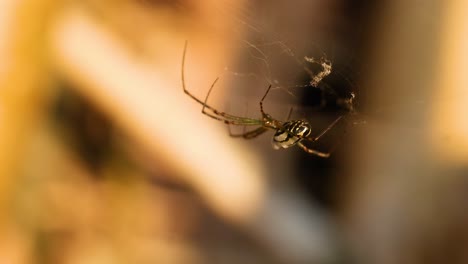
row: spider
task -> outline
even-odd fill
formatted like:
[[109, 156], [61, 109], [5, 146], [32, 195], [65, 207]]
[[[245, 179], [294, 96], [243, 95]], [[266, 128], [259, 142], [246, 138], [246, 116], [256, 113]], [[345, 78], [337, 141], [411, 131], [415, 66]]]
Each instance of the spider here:
[[[233, 137], [241, 137], [245, 139], [252, 139], [262, 134], [270, 129], [275, 130], [275, 134], [273, 135], [272, 144], [274, 149], [288, 148], [297, 145], [306, 152], [324, 158], [328, 158], [331, 152], [323, 152], [315, 150], [306, 146], [305, 142], [314, 142], [318, 140], [330, 130], [343, 116], [340, 116], [334, 121], [317, 136], [311, 136], [312, 128], [309, 122], [302, 120], [297, 120], [281, 121], [274, 118], [263, 110], [263, 103], [273, 85], [269, 86], [259, 103], [262, 118], [258, 119], [238, 116], [219, 111], [207, 103], [210, 94], [220, 77], [215, 79], [203, 101], [192, 94], [187, 90], [185, 82], [185, 74], [184, 72], [187, 47], [187, 40], [184, 46], [182, 61], [182, 67], [181, 74], [182, 86], [184, 93], [200, 104], [202, 105], [202, 113], [212, 118], [223, 122], [228, 125], [253, 126], [258, 126], [257, 128], [240, 134], [229, 134]], [[288, 120], [291, 113], [289, 112]]]

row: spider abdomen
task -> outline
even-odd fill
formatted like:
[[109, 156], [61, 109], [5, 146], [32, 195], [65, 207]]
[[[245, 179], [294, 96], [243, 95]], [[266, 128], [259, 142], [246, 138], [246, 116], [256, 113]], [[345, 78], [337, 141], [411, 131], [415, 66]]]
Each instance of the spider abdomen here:
[[276, 149], [284, 148], [288, 148], [295, 145], [302, 139], [309, 136], [311, 132], [311, 127], [309, 123], [301, 120], [292, 120], [294, 121], [289, 121], [283, 124], [283, 126], [276, 131], [273, 137], [273, 147]]

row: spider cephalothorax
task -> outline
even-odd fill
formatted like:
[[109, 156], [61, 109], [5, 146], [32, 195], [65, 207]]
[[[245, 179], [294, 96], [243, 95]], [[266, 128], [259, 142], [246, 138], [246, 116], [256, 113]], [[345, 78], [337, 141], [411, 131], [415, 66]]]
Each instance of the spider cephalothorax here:
[[257, 128], [240, 134], [230, 134], [234, 137], [242, 137], [246, 139], [252, 139], [264, 133], [269, 129], [276, 130], [273, 139], [273, 146], [275, 149], [286, 148], [296, 145], [308, 153], [316, 155], [324, 158], [329, 157], [330, 153], [323, 152], [315, 150], [304, 145], [305, 142], [315, 142], [333, 127], [343, 116], [340, 116], [317, 136], [311, 138], [311, 126], [308, 122], [301, 120], [294, 120], [283, 122], [276, 119], [264, 112], [263, 103], [271, 88], [271, 84], [259, 103], [261, 113], [262, 117], [258, 119], [232, 115], [218, 110], [214, 108], [207, 103], [210, 94], [218, 79], [213, 82], [203, 102], [192, 94], [186, 88], [184, 70], [187, 41], [184, 47], [181, 76], [182, 82], [182, 86], [184, 93], [200, 104], [202, 105], [202, 113], [212, 118], [223, 122], [228, 125], [253, 126], [257, 126]]

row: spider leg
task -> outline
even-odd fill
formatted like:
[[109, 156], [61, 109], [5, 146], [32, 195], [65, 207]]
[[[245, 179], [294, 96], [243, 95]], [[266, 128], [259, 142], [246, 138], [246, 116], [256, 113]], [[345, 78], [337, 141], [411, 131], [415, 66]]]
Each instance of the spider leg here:
[[206, 104], [206, 102], [208, 98], [211, 91], [217, 82], [219, 78], [219, 77], [214, 80], [216, 81], [213, 82], [207, 95], [204, 102], [199, 99], [189, 92], [185, 84], [185, 61], [187, 46], [188, 42], [186, 41], [184, 45], [183, 55], [182, 62], [182, 68], [181, 73], [182, 85], [184, 93], [191, 97], [194, 100], [200, 104], [203, 105], [202, 112], [204, 114], [218, 120], [222, 120], [220, 118], [205, 111], [205, 107], [211, 110], [217, 115], [219, 115], [217, 113], [218, 111], [212, 107]]
[[259, 103], [262, 116], [262, 126], [273, 129], [278, 129], [282, 126], [282, 122], [273, 118], [272, 116], [264, 112], [263, 105], [264, 100], [268, 94], [272, 87], [272, 85], [270, 84], [264, 95]]
[[[228, 115], [223, 112], [220, 112], [213, 108], [208, 105], [207, 106], [207, 101], [212, 90], [219, 79], [219, 77], [218, 76], [212, 84], [205, 98], [205, 100], [206, 101], [202, 102], [203, 107], [202, 108], [202, 113], [208, 116], [217, 120], [224, 121], [228, 121], [224, 117]], [[211, 109], [209, 110], [213, 111], [214, 115], [210, 113], [207, 112], [206, 109]]]
[[319, 151], [309, 148], [302, 143], [303, 142], [298, 142], [297, 145], [302, 148], [305, 152], [324, 158], [328, 158], [330, 156], [331, 152], [323, 152]]
[[304, 140], [297, 143], [298, 146], [308, 153], [324, 158], [328, 158], [335, 148], [337, 144], [328, 152], [323, 152], [315, 150], [306, 146], [303, 142], [304, 141], [309, 141], [314, 142], [318, 140], [329, 131], [332, 127], [336, 125], [337, 122], [343, 118], [343, 115], [341, 115], [332, 123], [326, 128], [317, 136], [314, 138], [305, 138]]
[[233, 134], [231, 130], [230, 126], [228, 126], [229, 131], [229, 135], [232, 137], [242, 137], [245, 139], [252, 139], [262, 134], [268, 130], [267, 128], [263, 127], [259, 127], [255, 129], [250, 131], [244, 132], [241, 134]]
[[287, 118], [286, 119], [287, 122], [289, 120], [291, 116], [293, 111], [293, 107], [290, 108]]
[[[182, 82], [182, 86], [184, 93], [203, 106], [202, 113], [212, 118], [223, 122], [227, 124], [242, 125], [261, 125], [263, 124], [262, 120], [250, 118], [236, 116], [225, 113], [217, 110], [213, 107], [207, 104], [208, 98], [212, 90], [217, 82], [219, 78], [215, 79], [210, 88], [204, 101], [201, 100], [190, 93], [186, 87], [185, 82], [185, 61], [187, 46], [187, 42], [186, 40], [184, 47], [182, 61], [181, 78]], [[207, 111], [207, 109], [211, 111], [211, 113]]]
[[[208, 116], [217, 120], [222, 121], [227, 124], [242, 125], [246, 126], [247, 125], [261, 125], [263, 121], [259, 120], [250, 118], [236, 116], [219, 111], [215, 109], [207, 104], [207, 101], [215, 85], [219, 78], [216, 78], [214, 82], [212, 84], [205, 98], [205, 101], [201, 104], [203, 105], [202, 109], [202, 113]], [[208, 109], [212, 111], [214, 113], [210, 113], [205, 110]]]
[[263, 102], [266, 97], [268, 94], [272, 86], [271, 84], [270, 84], [264, 95], [261, 100], [259, 104], [260, 104], [260, 110], [262, 114], [262, 116], [267, 116], [267, 115], [264, 111], [263, 106]]
[[332, 128], [336, 125], [337, 122], [343, 118], [343, 115], [340, 116], [326, 128], [317, 136], [314, 138], [307, 138], [307, 140], [312, 141], [316, 141], [318, 140], [324, 135]]
[[[232, 137], [240, 137], [247, 133], [247, 127], [248, 126], [244, 125], [243, 124], [242, 133], [241, 135], [236, 135], [232, 133], [230, 125], [228, 125], [229, 135]], [[247, 101], [246, 104], [246, 108], [245, 106], [246, 111], [245, 111], [244, 115], [247, 115], [248, 103]]]

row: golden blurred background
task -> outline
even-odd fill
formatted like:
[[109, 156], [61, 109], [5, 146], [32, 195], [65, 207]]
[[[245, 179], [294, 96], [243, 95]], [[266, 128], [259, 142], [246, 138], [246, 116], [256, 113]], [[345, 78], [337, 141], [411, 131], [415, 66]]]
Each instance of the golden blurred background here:
[[[0, 263], [387, 263], [468, 263], [468, 102], [468, 2], [460, 0], [440, 1], [326, 1], [144, 0], [2, 0], [0, 10]], [[250, 141], [230, 138], [226, 126], [201, 114], [201, 106], [182, 93], [181, 62], [185, 40], [189, 42], [185, 67], [187, 88], [202, 99], [217, 76], [221, 78], [209, 102], [221, 110], [258, 118], [258, 102], [269, 84], [276, 86], [265, 107], [278, 119], [286, 117], [292, 102], [295, 113], [315, 120], [316, 134], [343, 111], [347, 119], [315, 146], [321, 150], [334, 149], [331, 159], [324, 159], [306, 154], [299, 148], [276, 151], [270, 147], [271, 135]], [[356, 94], [355, 112], [340, 108], [339, 100], [317, 111], [307, 110], [318, 100], [315, 91], [301, 89], [297, 84], [310, 78], [292, 58], [302, 58], [310, 53], [325, 54], [334, 63], [334, 74], [323, 82], [341, 100]]]

